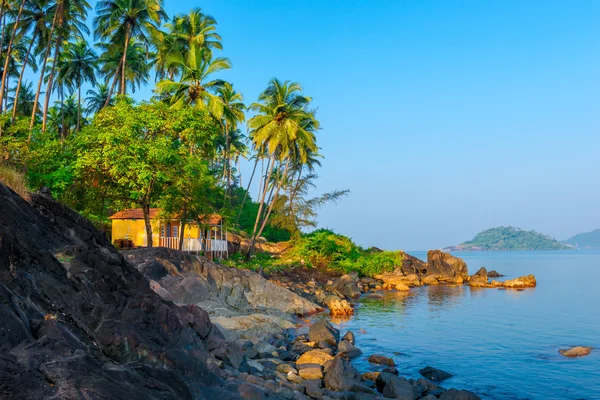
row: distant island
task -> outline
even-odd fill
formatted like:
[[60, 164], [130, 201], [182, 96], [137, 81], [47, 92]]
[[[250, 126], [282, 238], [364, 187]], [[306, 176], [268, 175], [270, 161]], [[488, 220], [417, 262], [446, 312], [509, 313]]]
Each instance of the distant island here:
[[579, 249], [600, 249], [600, 229], [597, 229], [590, 232], [582, 233], [576, 235], [566, 240], [562, 241], [562, 243]]
[[528, 231], [510, 226], [506, 227], [497, 227], [485, 230], [479, 233], [471, 240], [458, 245], [445, 248], [444, 251], [506, 251], [529, 250], [560, 250], [573, 248], [570, 246], [562, 243], [551, 237], [532, 230]]

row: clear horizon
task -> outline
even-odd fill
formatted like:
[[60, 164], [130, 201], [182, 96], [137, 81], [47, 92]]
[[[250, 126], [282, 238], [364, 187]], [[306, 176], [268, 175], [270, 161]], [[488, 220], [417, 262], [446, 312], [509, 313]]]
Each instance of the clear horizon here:
[[[600, 143], [600, 2], [522, 1], [351, 2], [261, 2], [259, 7], [253, 2], [164, 2], [167, 14], [184, 13], [195, 7], [216, 18], [225, 49], [217, 55], [230, 57], [234, 68], [222, 74], [251, 104], [272, 77], [300, 82], [306, 94], [312, 96], [323, 128], [318, 135], [324, 158], [315, 194], [347, 188], [352, 193], [337, 204], [324, 207], [319, 214], [320, 225], [351, 237], [361, 245], [392, 249], [429, 249], [459, 244], [487, 228], [510, 225], [547, 234], [560, 240], [600, 227], [600, 214], [596, 212], [600, 200], [598, 154]], [[132, 96], [137, 99], [149, 99], [152, 88], [146, 86]], [[247, 180], [251, 166], [245, 164], [243, 174]]]

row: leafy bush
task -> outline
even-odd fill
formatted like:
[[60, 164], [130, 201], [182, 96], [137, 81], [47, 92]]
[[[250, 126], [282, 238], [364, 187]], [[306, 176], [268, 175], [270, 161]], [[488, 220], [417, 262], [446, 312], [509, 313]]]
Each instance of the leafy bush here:
[[350, 238], [337, 234], [330, 230], [321, 229], [302, 236], [295, 244], [291, 252], [292, 257], [307, 264], [316, 266], [342, 270], [344, 272], [356, 271], [360, 274], [370, 276], [384, 272], [392, 271], [397, 267], [402, 265], [402, 253], [389, 251], [377, 252], [368, 251], [353, 243]]

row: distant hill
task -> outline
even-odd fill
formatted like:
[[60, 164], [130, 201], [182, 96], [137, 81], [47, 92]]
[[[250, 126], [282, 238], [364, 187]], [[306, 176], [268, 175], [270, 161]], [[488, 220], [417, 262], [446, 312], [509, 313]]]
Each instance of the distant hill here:
[[581, 249], [595, 249], [600, 248], [600, 229], [597, 229], [590, 232], [578, 234], [566, 240], [562, 241], [562, 243]]
[[532, 230], [528, 231], [509, 226], [507, 227], [498, 227], [485, 230], [479, 233], [471, 240], [463, 243], [457, 246], [449, 247], [444, 250], [453, 251], [505, 251], [528, 250], [556, 250], [569, 249], [571, 247], [561, 243], [550, 236], [542, 234]]

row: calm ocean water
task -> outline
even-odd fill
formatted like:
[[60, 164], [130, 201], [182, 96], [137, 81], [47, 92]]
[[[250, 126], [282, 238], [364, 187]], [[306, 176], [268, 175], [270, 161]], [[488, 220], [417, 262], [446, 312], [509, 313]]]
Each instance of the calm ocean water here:
[[[357, 345], [365, 353], [353, 363], [362, 371], [377, 370], [365, 360], [369, 354], [379, 353], [393, 357], [401, 374], [417, 378], [419, 369], [429, 365], [451, 373], [455, 376], [444, 382], [442, 386], [470, 389], [486, 399], [575, 399], [600, 400], [600, 251], [557, 251], [553, 252], [510, 252], [454, 253], [466, 261], [471, 274], [482, 266], [505, 274], [502, 280], [533, 273], [538, 281], [538, 288], [521, 291], [471, 288], [464, 286], [437, 286], [413, 288], [409, 294], [386, 293], [384, 300], [362, 300], [351, 320], [334, 324], [344, 333], [348, 328], [356, 333]], [[557, 350], [576, 345], [590, 346], [597, 348], [586, 358], [566, 359]], [[425, 260], [425, 252], [413, 252], [415, 256]]]

